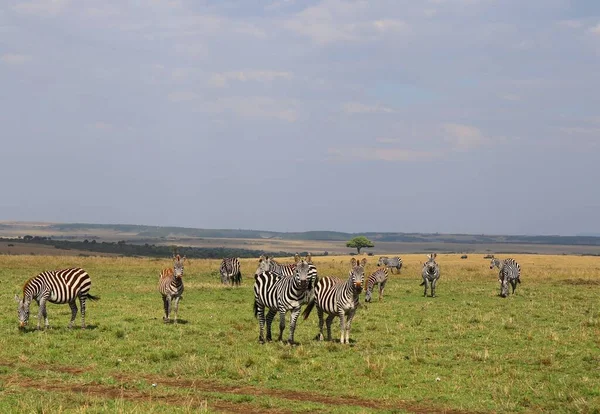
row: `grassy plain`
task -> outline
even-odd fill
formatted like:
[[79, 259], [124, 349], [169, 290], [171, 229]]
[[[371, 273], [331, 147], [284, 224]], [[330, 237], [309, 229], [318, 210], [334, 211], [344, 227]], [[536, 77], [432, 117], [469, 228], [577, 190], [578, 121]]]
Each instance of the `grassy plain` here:
[[[0, 256], [0, 281], [4, 287], [0, 307], [0, 412], [129, 412], [140, 413], [185, 412], [327, 412], [344, 413], [381, 412], [565, 412], [600, 413], [600, 257], [513, 255], [522, 266], [522, 284], [506, 300], [498, 297], [497, 270], [489, 270], [489, 261], [476, 254], [463, 261], [456, 255], [437, 254], [442, 271], [436, 298], [423, 298], [419, 271], [424, 255], [402, 255], [405, 265], [401, 274], [390, 276], [384, 300], [361, 306], [353, 323], [351, 346], [312, 340], [317, 332], [316, 311], [305, 321], [299, 321], [296, 332], [297, 348], [277, 343], [258, 345], [258, 324], [252, 313], [252, 278], [257, 260], [242, 260], [243, 284], [240, 288], [222, 287], [218, 280], [218, 260], [192, 260], [185, 267], [185, 291], [179, 314], [182, 324], [162, 324], [162, 302], [155, 288], [160, 269], [170, 265], [170, 260], [127, 258], [48, 256]], [[24, 281], [42, 270], [81, 266], [92, 276], [92, 294], [101, 296], [101, 301], [88, 303], [88, 330], [68, 330], [69, 306], [49, 304], [50, 331], [18, 331], [14, 295], [20, 291]], [[315, 258], [320, 275], [347, 276], [349, 256]], [[375, 258], [368, 257], [367, 274], [375, 270]], [[37, 305], [33, 304], [31, 325], [36, 326]], [[335, 321], [332, 336], [338, 337], [340, 328]]]

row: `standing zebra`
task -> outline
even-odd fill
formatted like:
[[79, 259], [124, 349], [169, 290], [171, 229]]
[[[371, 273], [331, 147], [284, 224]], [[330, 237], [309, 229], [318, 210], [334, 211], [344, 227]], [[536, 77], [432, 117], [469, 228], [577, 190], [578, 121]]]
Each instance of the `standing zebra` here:
[[220, 268], [221, 280], [222, 284], [228, 284], [240, 286], [242, 278], [241, 269], [239, 258], [223, 258]]
[[509, 293], [509, 283], [512, 287], [512, 292], [514, 295], [517, 283], [521, 284], [520, 277], [520, 266], [514, 259], [510, 258], [500, 260], [492, 256], [490, 264], [490, 269], [497, 267], [499, 270], [499, 281], [501, 285], [500, 290], [500, 297], [506, 297]]
[[388, 271], [386, 267], [378, 269], [368, 277], [365, 298], [365, 302], [371, 302], [372, 293], [375, 285], [378, 284], [379, 290], [379, 301], [381, 301], [383, 297], [383, 293], [388, 279]]
[[428, 259], [424, 264], [422, 270], [422, 274], [423, 282], [419, 285], [424, 287], [424, 297], [427, 296], [427, 289], [430, 284], [431, 288], [431, 297], [435, 297], [435, 292], [437, 280], [440, 278], [440, 270], [439, 266], [435, 260], [437, 253], [431, 253], [433, 254], [427, 255]]
[[[278, 311], [280, 315], [280, 329], [278, 341], [282, 341], [283, 332], [285, 328], [285, 314], [291, 310], [290, 323], [290, 331], [288, 343], [295, 344], [294, 337], [296, 324], [306, 292], [309, 286], [309, 276], [311, 269], [310, 258], [298, 260], [294, 269], [294, 274], [283, 276], [271, 271], [262, 272], [255, 275], [254, 292], [254, 313], [259, 321], [259, 343], [265, 343], [264, 331], [265, 321], [267, 326], [266, 341], [272, 341], [271, 329], [272, 321]], [[270, 309], [265, 317], [265, 308]]]
[[402, 259], [400, 257], [396, 257], [390, 258], [384, 256], [379, 258], [379, 260], [377, 264], [378, 267], [381, 266], [389, 267], [392, 272], [392, 274], [394, 273], [394, 269], [396, 269], [398, 273], [399, 273], [403, 265]]
[[174, 311], [175, 315], [174, 319], [174, 323], [177, 323], [178, 305], [184, 291], [183, 276], [185, 255], [182, 259], [179, 254], [173, 257], [174, 263], [173, 268], [166, 268], [161, 271], [159, 278], [158, 292], [162, 295], [165, 314], [162, 320], [166, 323], [170, 322], [170, 315], [172, 308], [172, 302], [174, 302]]
[[323, 312], [328, 314], [326, 321], [327, 329], [327, 340], [331, 340], [331, 324], [335, 316], [339, 316], [341, 333], [340, 340], [341, 343], [349, 343], [349, 338], [352, 321], [359, 303], [359, 296], [362, 290], [362, 286], [364, 279], [364, 268], [367, 262], [364, 258], [359, 262], [353, 257], [347, 281], [332, 277], [325, 277], [319, 280], [316, 285], [314, 298], [311, 300], [303, 313], [304, 319], [307, 319], [316, 303], [319, 320], [319, 328], [320, 332], [317, 336], [317, 340], [323, 340]]
[[68, 303], [72, 313], [70, 322], [68, 327], [72, 328], [77, 312], [76, 298], [79, 298], [81, 312], [82, 326], [84, 330], [86, 326], [85, 321], [86, 299], [96, 300], [101, 298], [93, 296], [89, 293], [91, 286], [91, 280], [87, 272], [80, 268], [70, 268], [65, 270], [47, 271], [43, 272], [28, 280], [23, 287], [23, 297], [21, 300], [18, 295], [15, 295], [15, 299], [18, 304], [18, 313], [20, 328], [24, 327], [28, 324], [30, 305], [33, 299], [38, 303], [39, 307], [37, 329], [40, 329], [40, 322], [43, 316], [45, 323], [45, 328], [49, 328], [46, 306], [46, 302], [58, 304]]
[[[294, 275], [295, 269], [300, 259], [300, 255], [296, 254], [294, 257], [295, 263], [289, 264], [280, 264], [273, 259], [267, 256], [261, 256], [259, 259], [259, 265], [255, 273], [258, 274], [268, 271], [280, 276], [289, 276]], [[302, 304], [308, 303], [314, 295], [314, 291], [318, 278], [318, 274], [316, 266], [312, 262], [312, 257], [310, 252], [305, 259], [309, 266], [308, 285]]]

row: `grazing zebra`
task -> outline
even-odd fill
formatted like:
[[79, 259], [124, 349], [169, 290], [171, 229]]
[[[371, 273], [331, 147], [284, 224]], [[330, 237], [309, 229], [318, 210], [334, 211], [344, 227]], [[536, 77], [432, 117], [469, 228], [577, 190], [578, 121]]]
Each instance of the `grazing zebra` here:
[[379, 258], [379, 260], [377, 264], [378, 267], [381, 266], [389, 267], [392, 272], [392, 274], [394, 273], [394, 269], [396, 269], [398, 273], [399, 273], [403, 265], [402, 259], [400, 257], [396, 257], [390, 258], [384, 256]]
[[340, 328], [341, 332], [340, 343], [349, 343], [349, 338], [352, 321], [359, 303], [359, 296], [362, 290], [362, 286], [364, 279], [364, 268], [367, 262], [364, 258], [359, 262], [352, 257], [348, 280], [345, 281], [337, 278], [329, 277], [325, 277], [319, 280], [316, 285], [314, 297], [309, 303], [303, 313], [304, 319], [307, 319], [314, 306], [316, 305], [319, 319], [319, 328], [320, 332], [317, 336], [317, 340], [323, 340], [323, 312], [328, 314], [326, 321], [327, 329], [327, 340], [331, 340], [331, 324], [336, 315], [340, 317]]
[[37, 329], [40, 329], [40, 322], [43, 316], [45, 323], [45, 328], [49, 328], [46, 306], [46, 302], [58, 304], [63, 304], [68, 303], [71, 309], [71, 319], [68, 327], [72, 328], [77, 312], [76, 298], [79, 298], [82, 323], [82, 330], [86, 327], [85, 321], [86, 299], [96, 300], [101, 298], [93, 296], [89, 293], [91, 286], [91, 280], [87, 272], [80, 268], [70, 268], [65, 270], [47, 271], [43, 272], [28, 280], [23, 287], [23, 297], [21, 300], [18, 295], [15, 295], [15, 299], [18, 304], [18, 313], [20, 328], [24, 328], [28, 324], [30, 305], [33, 299], [38, 303], [39, 307]]
[[174, 301], [174, 323], [177, 323], [178, 305], [184, 291], [183, 276], [185, 255], [183, 258], [177, 255], [173, 257], [174, 263], [173, 268], [166, 268], [160, 272], [158, 290], [161, 295], [162, 295], [165, 314], [162, 320], [166, 323], [170, 322], [170, 316], [172, 308], [172, 304]]
[[222, 284], [228, 284], [240, 286], [242, 278], [241, 269], [239, 258], [223, 258], [220, 268], [221, 280]]
[[490, 269], [497, 267], [499, 270], [499, 281], [501, 285], [500, 292], [500, 297], [506, 297], [509, 293], [509, 283], [512, 287], [512, 292], [514, 295], [517, 283], [521, 284], [520, 277], [520, 266], [514, 259], [510, 258], [500, 260], [492, 256], [490, 264]]
[[[259, 343], [265, 343], [264, 328], [266, 321], [266, 341], [272, 341], [271, 329], [272, 321], [278, 311], [280, 316], [279, 334], [278, 341], [282, 341], [283, 332], [285, 328], [285, 314], [291, 310], [288, 344], [295, 344], [294, 337], [296, 323], [301, 310], [301, 306], [305, 298], [306, 291], [309, 287], [309, 277], [312, 266], [309, 257], [302, 260], [298, 259], [292, 275], [280, 275], [271, 271], [267, 271], [255, 274], [254, 293], [254, 313], [259, 321]], [[270, 309], [265, 317], [265, 308]]]
[[437, 253], [431, 253], [433, 254], [427, 255], [428, 259], [424, 264], [422, 270], [422, 274], [423, 282], [419, 285], [424, 287], [424, 297], [427, 296], [427, 289], [430, 284], [431, 288], [431, 297], [435, 297], [435, 292], [437, 280], [440, 278], [440, 271], [439, 266], [435, 260]]
[[379, 288], [379, 301], [381, 301], [383, 297], [383, 293], [388, 279], [388, 271], [386, 267], [378, 269], [368, 277], [365, 298], [365, 302], [371, 302], [372, 293], [375, 285], [378, 284]]

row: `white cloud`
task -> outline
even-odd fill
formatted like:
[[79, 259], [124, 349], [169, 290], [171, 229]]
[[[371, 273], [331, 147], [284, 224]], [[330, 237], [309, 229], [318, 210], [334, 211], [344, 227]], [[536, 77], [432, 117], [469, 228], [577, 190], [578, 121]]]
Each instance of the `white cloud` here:
[[32, 59], [31, 58], [31, 57], [27, 55], [19, 54], [6, 54], [2, 55], [1, 60], [5, 63], [13, 65], [17, 65], [22, 64]]
[[407, 23], [403, 21], [394, 19], [384, 19], [378, 20], [372, 22], [373, 26], [378, 30], [383, 32], [388, 31], [402, 31], [408, 28]]
[[198, 96], [196, 93], [188, 91], [175, 91], [170, 93], [169, 92], [168, 97], [169, 101], [177, 103], [180, 102], [188, 102], [196, 99]]
[[450, 143], [456, 150], [469, 150], [483, 145], [489, 141], [489, 138], [485, 137], [479, 129], [471, 125], [448, 123], [443, 125], [443, 130], [445, 134], [444, 140]]
[[590, 32], [594, 34], [600, 35], [600, 23], [597, 24], [597, 25], [589, 29]]
[[290, 100], [280, 100], [268, 97], [255, 96], [253, 97], [229, 97], [221, 98], [213, 102], [207, 103], [201, 108], [201, 112], [218, 113], [222, 113], [231, 112], [240, 117], [252, 119], [275, 119], [292, 123], [298, 119], [297, 102]]
[[349, 102], [344, 104], [343, 108], [344, 112], [352, 114], [361, 113], [391, 113], [395, 112], [394, 109], [384, 106], [380, 104], [372, 105], [368, 105], [357, 102]]
[[54, 16], [60, 13], [70, 2], [70, 0], [36, 0], [32, 1], [19, 1], [13, 8], [17, 13], [31, 14], [45, 16]]
[[510, 101], [520, 101], [521, 99], [521, 97], [519, 95], [507, 93], [505, 94], [500, 95], [500, 96], [502, 99]]
[[289, 72], [277, 71], [270, 71], [234, 71], [218, 73], [213, 75], [209, 83], [215, 87], [224, 87], [228, 85], [230, 81], [237, 81], [241, 82], [254, 81], [266, 83], [271, 82], [278, 79], [289, 80], [293, 79], [293, 74]]
[[578, 29], [582, 27], [583, 26], [583, 22], [579, 20], [562, 20], [557, 23], [560, 27], [572, 29]]
[[333, 148], [329, 149], [330, 160], [350, 161], [355, 160], [399, 162], [406, 162], [428, 160], [438, 158], [442, 154], [432, 151], [419, 151], [397, 148], [370, 148], [365, 147], [361, 148]]

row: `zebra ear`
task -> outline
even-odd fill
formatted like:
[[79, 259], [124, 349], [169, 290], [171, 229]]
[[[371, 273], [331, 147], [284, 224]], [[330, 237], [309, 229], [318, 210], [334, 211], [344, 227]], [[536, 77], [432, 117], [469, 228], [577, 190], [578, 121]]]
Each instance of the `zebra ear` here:
[[294, 256], [294, 260], [297, 264], [300, 260], [300, 257], [298, 253], [297, 252]]
[[363, 267], [365, 267], [367, 262], [367, 259], [365, 258], [364, 257], [361, 261], [362, 268]]
[[351, 259], [351, 263], [352, 267], [356, 266], [357, 261], [354, 257]]
[[308, 253], [307, 258], [306, 256], [306, 260], [308, 263], [312, 263], [312, 257], [311, 253]]

